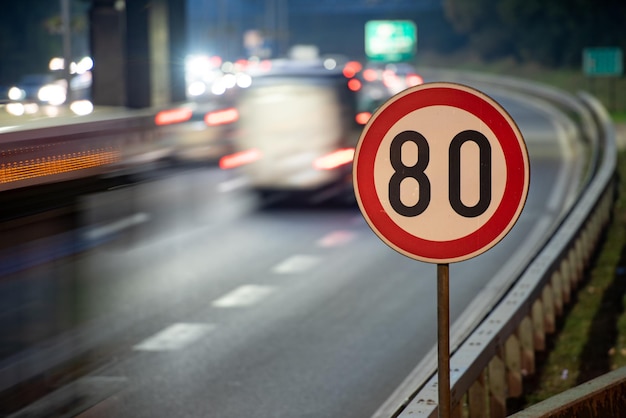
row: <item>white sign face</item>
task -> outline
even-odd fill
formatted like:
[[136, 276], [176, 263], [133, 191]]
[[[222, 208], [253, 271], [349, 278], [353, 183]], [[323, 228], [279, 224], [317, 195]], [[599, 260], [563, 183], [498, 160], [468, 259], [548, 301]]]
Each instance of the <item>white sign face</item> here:
[[486, 251], [503, 238], [517, 220], [525, 202], [529, 183], [529, 161], [523, 138], [512, 118], [491, 98], [469, 87], [448, 83], [428, 83], [408, 89], [392, 98], [375, 113], [362, 133], [355, 155], [354, 166], [355, 193], [363, 215], [377, 235], [393, 248], [409, 257], [428, 262], [447, 263], [465, 260]]

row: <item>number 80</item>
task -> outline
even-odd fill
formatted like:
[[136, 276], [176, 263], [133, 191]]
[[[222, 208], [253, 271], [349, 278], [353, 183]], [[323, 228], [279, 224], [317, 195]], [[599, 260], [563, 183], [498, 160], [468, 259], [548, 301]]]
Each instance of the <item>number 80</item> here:
[[[465, 130], [454, 137], [449, 146], [449, 182], [449, 201], [453, 210], [461, 216], [470, 218], [482, 215], [488, 208], [491, 202], [492, 180], [491, 171], [492, 167], [491, 146], [484, 134], [474, 130]], [[430, 151], [428, 143], [423, 135], [415, 131], [403, 131], [395, 136], [391, 143], [390, 150], [390, 161], [394, 171], [389, 182], [389, 200], [392, 207], [398, 214], [408, 217], [414, 217], [423, 213], [429, 207], [431, 196], [430, 181], [425, 173], [430, 157]], [[467, 142], [474, 142], [479, 148], [479, 200], [474, 206], [466, 206], [461, 200], [461, 146]], [[400, 190], [402, 181], [407, 178], [413, 178], [419, 183], [419, 199], [413, 206], [407, 206], [401, 201]], [[402, 161], [402, 146], [408, 142], [412, 142], [418, 147], [418, 158], [416, 164], [412, 166], [406, 166]]]

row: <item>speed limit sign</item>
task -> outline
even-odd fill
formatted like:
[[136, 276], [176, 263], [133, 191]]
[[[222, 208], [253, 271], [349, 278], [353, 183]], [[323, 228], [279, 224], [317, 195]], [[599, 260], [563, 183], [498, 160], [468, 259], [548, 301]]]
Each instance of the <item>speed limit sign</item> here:
[[526, 200], [530, 178], [528, 153], [521, 133], [511, 116], [495, 101], [480, 91], [460, 84], [439, 82], [424, 84], [410, 88], [391, 98], [377, 110], [363, 130], [354, 156], [353, 177], [356, 197], [363, 216], [376, 234], [392, 248], [411, 258], [432, 263], [448, 263], [462, 261], [480, 254], [494, 246], [508, 233], [518, 219]]

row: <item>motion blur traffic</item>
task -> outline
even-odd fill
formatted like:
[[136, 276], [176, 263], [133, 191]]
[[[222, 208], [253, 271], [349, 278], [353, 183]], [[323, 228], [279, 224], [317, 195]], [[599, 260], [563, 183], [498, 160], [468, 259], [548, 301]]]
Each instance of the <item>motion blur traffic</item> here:
[[65, 72], [64, 58], [54, 57], [49, 61], [49, 71], [45, 73], [25, 74], [15, 83], [6, 88], [6, 95], [3, 99], [6, 112], [14, 116], [33, 115], [43, 115], [51, 117], [59, 116], [63, 112], [65, 104], [75, 115], [86, 115], [93, 111], [90, 94], [90, 90], [92, 83], [92, 74], [93, 62], [90, 57], [84, 57], [79, 62], [70, 62], [69, 76]]
[[[179, 164], [200, 163], [218, 163], [223, 170], [235, 170], [246, 178], [250, 190], [263, 201], [271, 201], [286, 197], [315, 202], [338, 198], [343, 201], [352, 199], [351, 170], [352, 156], [361, 130], [376, 109], [390, 97], [406, 88], [422, 83], [423, 79], [412, 65], [405, 63], [362, 62], [340, 54], [320, 54], [316, 46], [296, 45], [283, 58], [261, 59], [256, 56], [229, 62], [216, 55], [189, 54], [185, 62], [185, 77], [187, 101], [158, 109], [154, 119], [160, 152], [155, 154], [154, 142], [147, 146], [145, 153]], [[77, 63], [71, 62], [69, 91], [62, 58], [51, 59], [48, 73], [27, 75], [8, 89], [4, 110], [15, 117], [52, 117], [70, 114], [77, 116], [90, 114], [94, 108], [90, 101], [90, 91], [93, 61], [88, 56]]]
[[[217, 102], [228, 103], [231, 117], [225, 120], [218, 135], [232, 144], [233, 152], [220, 156], [220, 167], [227, 170], [238, 169], [246, 178], [250, 188], [263, 202], [287, 197], [315, 201], [333, 199], [350, 200], [352, 196], [351, 165], [354, 149], [362, 128], [380, 105], [393, 95], [407, 88], [424, 82], [415, 69], [407, 63], [360, 62], [341, 55], [320, 54], [316, 47], [308, 45], [293, 46], [286, 58], [261, 60], [255, 58], [227, 64], [218, 69], [221, 61], [218, 57], [193, 57], [194, 71], [188, 71], [188, 95], [201, 102], [212, 94]], [[206, 142], [216, 142], [217, 138], [210, 139]]]

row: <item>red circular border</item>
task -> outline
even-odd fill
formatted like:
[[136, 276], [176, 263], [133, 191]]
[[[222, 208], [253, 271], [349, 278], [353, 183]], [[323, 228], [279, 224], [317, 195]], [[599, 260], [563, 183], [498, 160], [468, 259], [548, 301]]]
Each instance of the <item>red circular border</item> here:
[[[527, 152], [521, 134], [510, 117], [511, 123], [505, 116], [507, 111], [481, 97], [481, 93], [465, 86], [458, 86], [451, 83], [432, 83], [433, 85], [424, 84], [413, 88], [407, 93], [393, 98], [375, 113], [361, 135], [354, 159], [355, 181], [355, 190], [362, 211], [375, 233], [393, 247], [413, 258], [424, 261], [444, 262], [461, 261], [482, 253], [497, 243], [514, 224], [525, 202], [529, 181]], [[438, 105], [454, 107], [471, 113], [482, 121], [493, 131], [503, 150], [507, 172], [507, 177], [504, 194], [498, 207], [490, 219], [482, 226], [472, 233], [460, 238], [447, 241], [435, 241], [420, 238], [410, 234], [400, 227], [388, 216], [377, 195], [374, 179], [374, 164], [379, 147], [385, 135], [399, 119], [414, 111], [425, 107]]]

